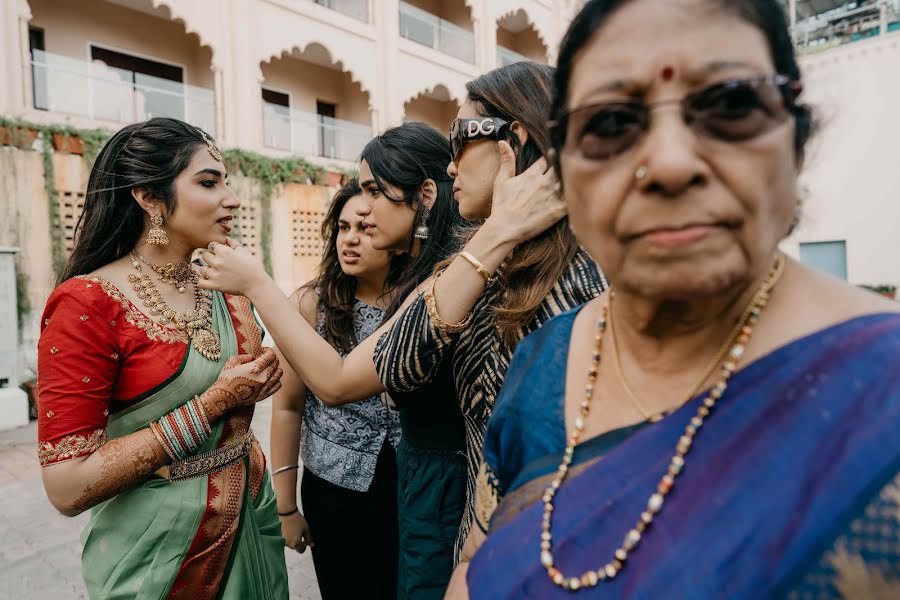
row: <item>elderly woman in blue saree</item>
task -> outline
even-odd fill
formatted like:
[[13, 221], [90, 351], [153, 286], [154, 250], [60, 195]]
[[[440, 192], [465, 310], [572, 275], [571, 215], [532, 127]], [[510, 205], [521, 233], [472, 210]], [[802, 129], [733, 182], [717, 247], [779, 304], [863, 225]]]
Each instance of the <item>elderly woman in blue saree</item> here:
[[488, 427], [477, 495], [480, 529], [472, 535], [447, 597], [508, 598], [600, 597], [605, 598], [898, 598], [900, 585], [900, 306], [786, 258], [778, 246], [796, 225], [799, 205], [797, 180], [812, 127], [811, 110], [800, 102], [801, 78], [783, 11], [775, 0], [655, 2], [651, 0], [591, 0], [574, 20], [560, 49], [552, 130], [570, 221], [580, 242], [612, 281], [612, 291], [554, 320], [519, 345]]
[[158, 118], [122, 128], [101, 150], [90, 178], [75, 247], [44, 312], [39, 348], [39, 456], [45, 489], [54, 507], [69, 517], [90, 509], [92, 515], [82, 535], [82, 563], [86, 589], [91, 598], [156, 600], [161, 598], [282, 600], [288, 597], [284, 544], [264, 455], [250, 428], [255, 403], [279, 389], [281, 374], [274, 351], [261, 348], [262, 335], [247, 298], [203, 290], [200, 273], [190, 265], [193, 249], [226, 242], [233, 211], [241, 204], [225, 183], [227, 175], [220, 152], [204, 132], [176, 119]]

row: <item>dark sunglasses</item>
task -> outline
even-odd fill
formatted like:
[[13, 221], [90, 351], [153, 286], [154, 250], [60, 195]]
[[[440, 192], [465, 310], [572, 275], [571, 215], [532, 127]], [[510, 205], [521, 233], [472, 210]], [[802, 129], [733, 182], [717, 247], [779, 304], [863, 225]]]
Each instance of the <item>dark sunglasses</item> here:
[[480, 139], [499, 139], [500, 135], [509, 124], [506, 120], [496, 117], [488, 117], [484, 118], [470, 119], [463, 118], [457, 119], [452, 123], [449, 136], [453, 160], [457, 159], [464, 145], [468, 142]]
[[607, 160], [623, 153], [637, 144], [650, 128], [652, 110], [661, 106], [680, 105], [684, 122], [699, 136], [727, 142], [741, 142], [767, 133], [785, 122], [791, 115], [791, 110], [802, 88], [801, 84], [783, 75], [771, 75], [722, 82], [693, 92], [682, 99], [648, 103], [637, 100], [601, 103], [580, 107], [566, 113], [548, 125], [556, 147], [578, 153], [588, 160]]

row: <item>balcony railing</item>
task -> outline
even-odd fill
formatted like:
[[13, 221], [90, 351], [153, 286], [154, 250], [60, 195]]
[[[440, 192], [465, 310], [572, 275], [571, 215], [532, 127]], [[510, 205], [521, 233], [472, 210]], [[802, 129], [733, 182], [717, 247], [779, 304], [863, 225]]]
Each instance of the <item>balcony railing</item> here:
[[801, 52], [814, 52], [879, 35], [883, 33], [900, 30], [900, 2], [879, 0], [865, 4], [850, 3], [798, 22], [792, 33], [797, 46]]
[[507, 48], [498, 45], [497, 54], [497, 62], [500, 67], [518, 62], [529, 61], [532, 60], [521, 54]]
[[33, 49], [32, 54], [32, 68], [34, 99], [34, 108], [124, 123], [131, 123], [159, 116], [177, 118], [202, 128], [215, 136], [215, 106], [214, 91], [119, 68], [110, 67], [99, 61], [89, 62]]
[[369, 23], [369, 11], [368, 0], [312, 0], [317, 4], [321, 5], [356, 19], [365, 23]]
[[471, 64], [475, 63], [474, 37], [473, 33], [439, 17], [410, 4], [401, 1], [399, 5], [399, 27], [401, 36], [437, 50]]
[[264, 103], [264, 142], [265, 146], [307, 156], [318, 156], [354, 162], [359, 156], [366, 143], [372, 138], [372, 130], [369, 126], [306, 112], [294, 110], [276, 104]]

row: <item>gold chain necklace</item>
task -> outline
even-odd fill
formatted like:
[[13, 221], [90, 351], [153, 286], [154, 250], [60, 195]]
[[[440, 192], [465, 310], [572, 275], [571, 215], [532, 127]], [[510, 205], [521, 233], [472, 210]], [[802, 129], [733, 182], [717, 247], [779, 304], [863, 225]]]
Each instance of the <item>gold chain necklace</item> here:
[[697, 395], [731, 346], [733, 341], [737, 337], [747, 318], [752, 304], [747, 307], [735, 326], [731, 331], [704, 371], [701, 377], [684, 398], [683, 402], [673, 408], [658, 412], [652, 413], [646, 409], [643, 403], [639, 400], [628, 382], [621, 365], [620, 354], [618, 347], [618, 337], [614, 329], [615, 319], [612, 314], [612, 308], [615, 292], [611, 290], [609, 296], [608, 334], [612, 341], [612, 355], [614, 367], [619, 381], [628, 398], [648, 422], [657, 422], [678, 408], [684, 403], [689, 401]]
[[141, 269], [141, 258], [131, 251], [132, 266], [139, 272], [135, 274], [129, 274], [128, 278], [138, 296], [149, 310], [151, 316], [157, 317], [161, 325], [171, 323], [178, 329], [186, 331], [193, 347], [204, 357], [217, 362], [221, 356], [221, 341], [219, 335], [212, 329], [212, 293], [199, 287], [198, 283], [199, 277], [192, 270], [189, 280], [194, 284], [195, 308], [179, 314], [167, 304], [151, 278]]
[[150, 262], [136, 252], [132, 251], [132, 254], [155, 272], [158, 277], [159, 281], [169, 285], [174, 285], [180, 294], [186, 292], [186, 284], [191, 281], [194, 274], [192, 267], [189, 262], [167, 263], [164, 265], [158, 265]]
[[634, 528], [628, 531], [621, 546], [614, 552], [614, 559], [596, 571], [590, 570], [578, 577], [566, 577], [555, 565], [552, 549], [551, 521], [554, 509], [553, 500], [567, 474], [574, 457], [574, 452], [585, 426], [586, 419], [589, 414], [601, 356], [602, 342], [609, 314], [609, 304], [605, 305], [597, 322], [591, 364], [588, 374], [585, 395], [580, 406], [580, 415], [576, 418], [574, 430], [568, 442], [563, 458], [556, 475], [544, 493], [540, 559], [551, 581], [562, 588], [572, 591], [595, 586], [601, 581], [611, 581], [621, 571], [628, 556], [639, 545], [641, 538], [662, 508], [666, 496], [673, 488], [675, 480], [682, 471], [685, 464], [685, 456], [691, 448], [695, 436], [727, 389], [728, 381], [737, 369], [738, 364], [752, 335], [754, 327], [767, 304], [772, 290], [782, 275], [784, 268], [784, 258], [779, 252], [764, 282], [757, 291], [746, 310], [725, 362], [721, 366], [721, 377], [703, 402], [680, 438], [666, 473], [660, 480], [657, 489], [649, 498], [646, 508], [641, 514]]

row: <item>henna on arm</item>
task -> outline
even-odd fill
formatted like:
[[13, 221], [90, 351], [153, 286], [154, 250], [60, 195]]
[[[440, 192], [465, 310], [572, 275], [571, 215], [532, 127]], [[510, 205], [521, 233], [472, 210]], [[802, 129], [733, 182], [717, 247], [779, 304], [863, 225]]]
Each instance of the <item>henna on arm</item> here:
[[149, 428], [109, 441], [86, 458], [44, 467], [42, 472], [49, 499], [59, 511], [68, 516], [74, 516], [93, 506], [141, 483], [150, 478], [155, 471], [172, 461]]
[[199, 396], [199, 400], [210, 421], [216, 421], [232, 409], [250, 404], [252, 399], [257, 395], [261, 387], [260, 383], [244, 377], [234, 377], [229, 380], [228, 386], [214, 386]]
[[[68, 516], [74, 516], [95, 505], [135, 486], [150, 478], [157, 469], [172, 461], [151, 429], [147, 428], [107, 442], [86, 458], [47, 466], [42, 470], [45, 488], [52, 503], [60, 512]], [[238, 375], [228, 377], [228, 367], [246, 362], [246, 357], [236, 357], [226, 363], [223, 373], [214, 385], [199, 397], [209, 421], [214, 421], [237, 408], [248, 405], [280, 388], [281, 370], [277, 368], [277, 358], [271, 360], [264, 360], [256, 367], [269, 365], [265, 370], [254, 374], [260, 381]]]

